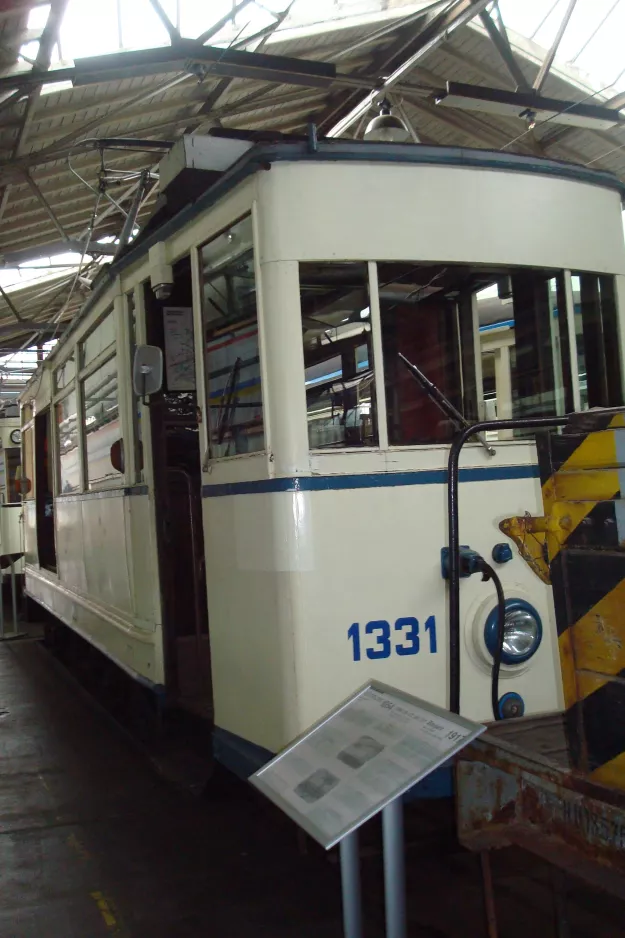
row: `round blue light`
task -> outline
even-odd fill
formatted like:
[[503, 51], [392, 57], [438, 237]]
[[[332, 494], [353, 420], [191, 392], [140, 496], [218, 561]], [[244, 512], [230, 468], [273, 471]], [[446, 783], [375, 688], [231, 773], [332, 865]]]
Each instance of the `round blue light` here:
[[[542, 638], [542, 621], [536, 609], [529, 603], [524, 600], [516, 598], [512, 598], [505, 601], [506, 621], [506, 631], [510, 635], [515, 619], [519, 620], [519, 625], [524, 624], [530, 627], [526, 633], [530, 641], [529, 646], [527, 638], [521, 642], [523, 650], [513, 653], [506, 648], [507, 643], [509, 648], [511, 644], [504, 639], [504, 647], [501, 658], [502, 663], [509, 665], [517, 665], [529, 660], [539, 648]], [[497, 643], [497, 625], [498, 611], [496, 605], [488, 615], [485, 625], [484, 638], [486, 646], [490, 654], [494, 656]]]

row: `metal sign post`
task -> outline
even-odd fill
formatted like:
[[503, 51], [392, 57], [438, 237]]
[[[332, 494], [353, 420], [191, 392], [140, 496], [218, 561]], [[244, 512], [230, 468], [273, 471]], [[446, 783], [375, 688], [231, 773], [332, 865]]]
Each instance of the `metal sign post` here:
[[2, 584], [3, 576], [0, 571], [0, 641], [9, 640], [14, 638], [21, 637], [24, 633], [19, 630], [18, 621], [17, 596], [17, 587], [15, 569], [15, 561], [21, 558], [22, 554], [13, 554], [3, 555], [3, 563], [8, 559], [10, 568], [11, 586], [12, 624], [12, 631], [7, 631], [5, 627], [4, 607], [2, 591]]
[[386, 921], [386, 938], [406, 938], [405, 877], [403, 831], [403, 794], [476, 738], [486, 727], [424, 701], [377, 682], [370, 682], [306, 732], [251, 777], [249, 781], [325, 848], [340, 844], [344, 932], [345, 938], [362, 938], [362, 911], [357, 828], [382, 811]]
[[405, 871], [403, 817], [403, 802], [400, 796], [385, 807], [382, 811], [384, 877], [386, 926], [386, 938], [405, 938], [406, 934]]
[[362, 938], [362, 911], [358, 832], [354, 831], [343, 838], [340, 842], [340, 854], [343, 918], [344, 938]]

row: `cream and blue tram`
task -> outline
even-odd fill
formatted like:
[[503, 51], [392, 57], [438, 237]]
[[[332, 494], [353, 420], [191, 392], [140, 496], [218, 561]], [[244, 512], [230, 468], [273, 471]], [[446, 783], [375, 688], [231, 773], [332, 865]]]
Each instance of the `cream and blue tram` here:
[[[564, 163], [477, 150], [323, 140], [254, 143], [209, 136], [180, 141], [160, 169], [164, 209], [104, 276], [86, 306], [22, 396], [23, 470], [35, 482], [24, 502], [27, 594], [146, 686], [214, 720], [217, 754], [228, 764], [253, 768], [372, 677], [445, 706], [449, 696], [446, 580], [441, 577], [441, 550], [447, 543], [446, 466], [455, 426], [412, 379], [399, 354], [414, 362], [471, 423], [491, 413], [495, 396], [499, 417], [550, 415], [622, 404], [625, 339], [625, 257], [621, 211], [622, 185], [611, 175]], [[460, 470], [461, 540], [490, 559], [504, 517], [543, 513], [534, 437], [507, 431], [464, 447]], [[498, 571], [512, 608], [499, 689], [519, 696], [529, 714], [562, 708], [562, 688], [551, 590], [514, 550]], [[490, 720], [493, 588], [475, 577], [461, 581], [461, 713], [478, 720]], [[164, 352], [164, 386], [147, 399], [133, 392], [130, 374], [136, 347], [157, 346]], [[52, 455], [46, 475], [40, 465], [44, 443]], [[42, 511], [51, 495], [55, 511]]]

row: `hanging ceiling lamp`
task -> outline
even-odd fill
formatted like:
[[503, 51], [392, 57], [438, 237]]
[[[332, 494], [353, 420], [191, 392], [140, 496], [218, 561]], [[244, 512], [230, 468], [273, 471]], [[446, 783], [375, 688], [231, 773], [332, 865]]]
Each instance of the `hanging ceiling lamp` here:
[[363, 138], [368, 141], [387, 142], [407, 142], [412, 139], [411, 134], [403, 120], [394, 114], [388, 99], [384, 98], [379, 102], [379, 114], [368, 123]]

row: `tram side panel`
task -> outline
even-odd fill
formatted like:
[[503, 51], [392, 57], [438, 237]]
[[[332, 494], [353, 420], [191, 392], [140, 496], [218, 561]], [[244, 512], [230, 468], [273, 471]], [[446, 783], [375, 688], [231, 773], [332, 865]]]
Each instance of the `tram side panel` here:
[[[377, 679], [445, 707], [448, 701], [448, 667], [447, 590], [441, 574], [440, 548], [446, 544], [446, 486], [442, 484], [394, 484], [393, 473], [378, 473], [371, 487], [344, 490], [341, 476], [325, 478], [326, 490], [216, 496], [205, 499], [213, 667], [216, 723], [219, 727], [275, 752], [368, 680]], [[561, 687], [551, 593], [518, 556], [500, 572], [507, 597], [530, 601], [542, 618], [542, 644], [529, 662], [502, 670], [500, 692], [514, 691], [522, 696], [529, 712], [552, 710], [561, 707]], [[490, 657], [482, 639], [486, 620], [496, 603], [493, 586], [476, 577], [462, 581], [462, 713], [477, 720], [490, 720]], [[461, 529], [473, 548], [489, 559], [493, 545], [502, 539], [497, 524], [513, 504], [537, 511], [541, 492], [536, 479], [468, 482], [461, 485]]]
[[[110, 459], [111, 445], [122, 438], [123, 430], [118, 419], [112, 419], [91, 433], [89, 452], [90, 486], [81, 492], [79, 482], [84, 455], [76, 441], [64, 454], [63, 475], [58, 481], [53, 505], [55, 562], [45, 565], [38, 539], [37, 511], [43, 507], [35, 484], [23, 504], [26, 555], [25, 586], [29, 596], [93, 644], [137, 680], [158, 687], [164, 684], [164, 662], [157, 555], [153, 535], [154, 498], [146, 485], [129, 485], [125, 473], [114, 474]], [[52, 409], [51, 452], [58, 461], [59, 428], [56, 424], [67, 416], [54, 401], [52, 375], [59, 366], [53, 357], [45, 364], [42, 380], [35, 384], [31, 399], [27, 388], [22, 400], [27, 426], [24, 433], [22, 458], [24, 473], [36, 483], [38, 461], [45, 458], [35, 443], [31, 418]], [[73, 348], [103, 324], [102, 307], [97, 307], [73, 338]], [[129, 381], [119, 381], [119, 401], [133, 393]], [[71, 413], [71, 421], [85, 421], [84, 413]], [[66, 388], [60, 392], [63, 401], [69, 400]]]
[[[55, 501], [58, 576], [42, 569], [27, 555], [26, 588], [29, 595], [132, 674], [159, 686], [164, 680], [157, 591], [152, 588], [156, 574], [151, 561], [154, 552], [145, 540], [151, 527], [148, 523], [150, 508], [148, 495], [77, 500], [59, 499]], [[33, 524], [32, 537], [36, 540], [36, 528]]]
[[299, 676], [296, 671], [294, 644], [298, 616], [297, 595], [298, 581], [292, 569], [291, 549], [294, 525], [289, 520], [290, 496], [259, 493], [248, 495], [207, 496], [203, 502], [213, 690], [216, 726], [275, 753], [302, 729], [297, 704]]

